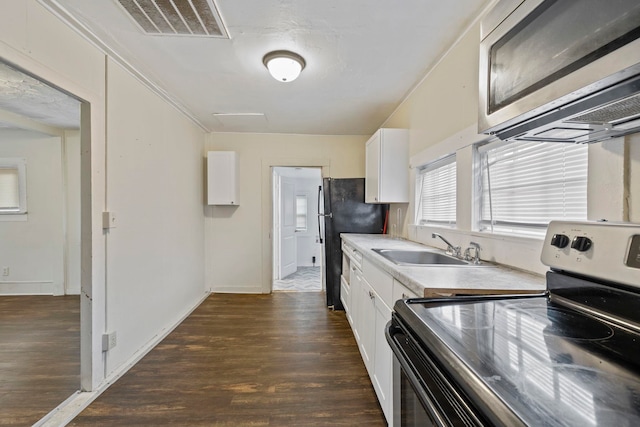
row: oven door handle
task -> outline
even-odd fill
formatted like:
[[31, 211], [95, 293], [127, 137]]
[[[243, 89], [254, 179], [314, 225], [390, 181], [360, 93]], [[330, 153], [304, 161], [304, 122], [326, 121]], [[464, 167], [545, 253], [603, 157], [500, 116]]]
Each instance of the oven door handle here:
[[[395, 327], [389, 322], [386, 327], [385, 334], [388, 342], [394, 354], [395, 359], [400, 365], [411, 385], [413, 390], [421, 401], [424, 407], [438, 427], [448, 427], [450, 424], [442, 416], [438, 407], [433, 401], [426, 391], [427, 387], [417, 376], [415, 367], [410, 358], [401, 346], [397, 341], [397, 336], [407, 337], [400, 329]], [[390, 331], [394, 330], [393, 335]]]

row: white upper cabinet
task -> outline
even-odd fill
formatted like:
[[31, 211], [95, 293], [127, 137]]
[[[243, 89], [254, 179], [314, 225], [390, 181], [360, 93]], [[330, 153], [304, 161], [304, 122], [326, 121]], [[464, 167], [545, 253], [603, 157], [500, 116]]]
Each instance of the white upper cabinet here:
[[366, 145], [366, 168], [365, 199], [366, 203], [409, 203], [409, 132], [405, 129], [388, 129], [384, 128], [378, 130], [369, 140]]
[[207, 201], [208, 205], [239, 205], [238, 176], [238, 170], [237, 153], [233, 151], [211, 151], [207, 153]]

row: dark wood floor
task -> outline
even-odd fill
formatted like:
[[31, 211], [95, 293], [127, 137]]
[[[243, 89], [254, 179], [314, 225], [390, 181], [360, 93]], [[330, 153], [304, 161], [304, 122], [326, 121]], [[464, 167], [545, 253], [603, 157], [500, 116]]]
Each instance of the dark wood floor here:
[[276, 293], [272, 295], [241, 295], [219, 294], [212, 295], [170, 335], [68, 425], [75, 426], [154, 426], [165, 425], [188, 426], [382, 426], [386, 424], [344, 313], [326, 310], [323, 293]]
[[0, 426], [30, 426], [56, 407], [80, 388], [80, 296], [1, 296], [0, 301]]

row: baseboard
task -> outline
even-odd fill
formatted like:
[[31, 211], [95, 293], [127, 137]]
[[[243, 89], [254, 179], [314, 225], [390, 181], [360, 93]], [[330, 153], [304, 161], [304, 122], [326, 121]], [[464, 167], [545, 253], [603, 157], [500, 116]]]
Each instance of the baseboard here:
[[54, 295], [54, 285], [52, 281], [0, 281], [0, 296], [27, 295]]
[[203, 297], [172, 325], [163, 330], [145, 345], [131, 358], [108, 376], [95, 390], [88, 392], [76, 392], [66, 400], [36, 423], [31, 427], [60, 427], [65, 426], [70, 422], [131, 368], [145, 356], [189, 316], [197, 307], [201, 305], [210, 294], [206, 292]]
[[215, 287], [210, 290], [211, 293], [222, 293], [243, 294], [264, 294], [262, 287], [241, 287], [223, 286], [221, 287]]

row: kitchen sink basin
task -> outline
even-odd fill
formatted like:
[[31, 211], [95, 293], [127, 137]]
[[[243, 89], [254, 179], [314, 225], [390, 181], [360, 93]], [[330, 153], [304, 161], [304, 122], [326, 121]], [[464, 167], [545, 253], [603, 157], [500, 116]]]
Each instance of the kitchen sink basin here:
[[406, 250], [384, 249], [371, 249], [374, 251], [397, 265], [455, 265], [459, 266], [466, 265], [474, 265], [466, 261], [444, 254], [436, 252], [421, 250]]

